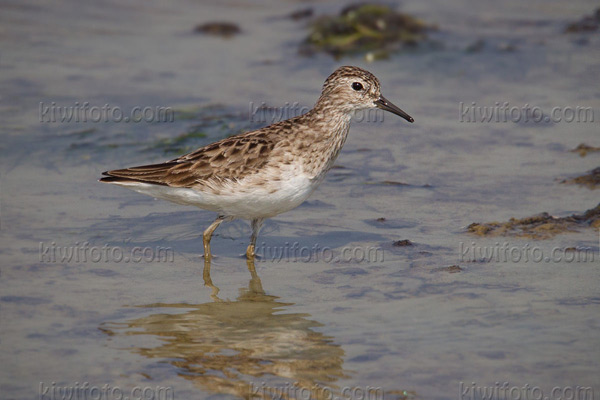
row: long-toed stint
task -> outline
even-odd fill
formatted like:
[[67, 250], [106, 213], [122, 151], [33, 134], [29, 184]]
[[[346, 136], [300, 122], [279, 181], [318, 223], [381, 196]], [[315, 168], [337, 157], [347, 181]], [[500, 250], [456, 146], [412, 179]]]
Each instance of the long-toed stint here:
[[305, 201], [319, 185], [337, 157], [348, 135], [351, 116], [355, 111], [377, 107], [400, 116], [412, 123], [414, 119], [380, 94], [380, 82], [373, 74], [361, 68], [350, 66], [343, 66], [334, 71], [325, 81], [321, 95], [312, 110], [304, 114], [266, 127], [227, 138], [200, 148], [192, 152], [167, 162], [104, 172], [100, 181], [120, 185], [148, 195], [185, 205], [191, 205], [218, 213], [216, 220], [204, 231], [203, 238], [205, 259], [211, 259], [210, 240], [215, 229], [223, 222], [238, 218], [251, 220], [252, 233], [246, 255], [249, 260], [254, 258], [256, 240], [264, 220], [295, 208]]

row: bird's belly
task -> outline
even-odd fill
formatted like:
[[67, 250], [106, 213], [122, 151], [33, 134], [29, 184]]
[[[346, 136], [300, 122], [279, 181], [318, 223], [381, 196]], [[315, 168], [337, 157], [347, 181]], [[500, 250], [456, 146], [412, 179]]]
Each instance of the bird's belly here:
[[267, 218], [283, 213], [297, 207], [308, 198], [320, 183], [300, 171], [296, 170], [291, 173], [282, 174], [276, 179], [272, 179], [259, 175], [238, 181], [230, 181], [214, 189], [202, 188], [181, 188], [135, 182], [118, 184], [141, 193], [183, 205], [189, 205], [216, 212], [223, 215], [244, 219]]
[[309, 197], [316, 188], [316, 183], [307, 176], [300, 174], [299, 175], [276, 181], [262, 181], [256, 184], [249, 182], [246, 186], [243, 181], [225, 193], [221, 192], [215, 201], [218, 202], [220, 212], [226, 215], [247, 219], [254, 218], [268, 218], [296, 208]]

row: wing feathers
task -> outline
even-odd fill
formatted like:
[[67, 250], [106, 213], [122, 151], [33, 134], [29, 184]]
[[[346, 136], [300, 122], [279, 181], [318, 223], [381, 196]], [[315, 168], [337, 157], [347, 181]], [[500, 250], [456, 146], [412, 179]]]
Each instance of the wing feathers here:
[[167, 162], [103, 172], [109, 178], [102, 178], [101, 182], [139, 182], [187, 188], [208, 183], [212, 184], [229, 180], [238, 180], [250, 174], [258, 172], [262, 166], [268, 162], [268, 154], [276, 145], [278, 136], [269, 130], [263, 129], [224, 139]]

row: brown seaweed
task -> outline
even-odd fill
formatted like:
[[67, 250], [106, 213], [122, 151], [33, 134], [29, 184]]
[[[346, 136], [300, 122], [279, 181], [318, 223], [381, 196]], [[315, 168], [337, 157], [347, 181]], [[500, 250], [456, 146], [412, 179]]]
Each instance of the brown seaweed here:
[[593, 190], [598, 188], [600, 184], [600, 167], [598, 167], [585, 174], [577, 177], [566, 179], [561, 181], [561, 183], [566, 184], [575, 184], [586, 187]]
[[591, 15], [585, 16], [579, 20], [572, 23], [567, 26], [564, 33], [586, 33], [593, 32], [597, 31], [600, 27], [600, 7]]
[[584, 157], [589, 153], [600, 152], [600, 147], [595, 147], [588, 145], [584, 143], [581, 143], [580, 145], [570, 151], [572, 152], [579, 153], [580, 157]]
[[467, 227], [467, 232], [480, 236], [509, 236], [538, 239], [547, 239], [559, 234], [569, 232], [575, 232], [582, 228], [587, 227], [600, 228], [600, 203], [594, 208], [588, 210], [581, 214], [575, 214], [565, 217], [554, 217], [545, 212], [534, 216], [519, 219], [513, 218], [506, 222], [473, 223]]
[[194, 32], [217, 36], [225, 38], [229, 38], [242, 32], [238, 25], [228, 22], [208, 22], [195, 27]]

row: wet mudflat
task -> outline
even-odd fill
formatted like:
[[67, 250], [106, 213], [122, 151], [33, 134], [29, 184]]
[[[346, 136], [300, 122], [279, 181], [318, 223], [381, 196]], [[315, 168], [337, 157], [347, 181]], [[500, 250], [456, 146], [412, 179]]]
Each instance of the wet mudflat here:
[[[568, 25], [594, 13], [592, 2], [503, 3], [490, 6], [468, 1], [405, 3], [402, 11], [438, 28], [427, 36], [438, 45], [403, 48], [369, 64], [362, 54], [302, 54], [301, 48], [313, 22], [325, 15], [340, 16], [344, 3], [313, 4], [303, 18], [288, 18], [302, 6], [277, 2], [220, 4], [139, 2], [127, 7], [105, 2], [83, 6], [69, 1], [46, 6], [23, 2], [5, 8], [0, 18], [3, 27], [1, 68], [0, 275], [0, 391], [6, 399], [52, 398], [50, 388], [111, 385], [129, 394], [136, 388], [170, 388], [179, 399], [290, 395], [299, 399], [302, 387], [316, 398], [370, 394], [374, 397], [448, 399], [505, 381], [512, 387], [537, 386], [547, 394], [555, 387], [594, 387], [597, 392], [600, 258], [596, 214], [586, 214], [598, 205], [597, 189], [571, 180], [596, 170], [600, 162], [598, 124], [600, 116], [598, 36], [584, 32], [565, 33]], [[229, 135], [268, 124], [282, 105], [295, 111], [313, 105], [325, 77], [342, 63], [368, 68], [381, 79], [384, 94], [416, 119], [413, 125], [391, 115], [369, 114], [357, 119], [336, 166], [310, 200], [296, 210], [267, 221], [256, 248], [261, 257], [252, 267], [242, 258], [250, 228], [240, 220], [221, 227], [213, 241], [214, 258], [209, 272], [201, 258], [201, 231], [214, 219], [213, 213], [173, 205], [95, 182], [105, 169], [159, 162]], [[60, 106], [118, 106], [127, 117], [134, 107], [149, 108], [154, 122], [60, 122]], [[468, 231], [471, 224], [507, 223], [512, 220], [552, 235], [514, 235], [508, 230], [481, 236]], [[538, 116], [522, 111], [515, 123], [509, 108], [529, 105], [563, 121], [532, 121]], [[567, 108], [593, 107], [596, 121], [569, 121]], [[217, 21], [234, 24], [225, 35], [213, 25], [199, 33], [193, 29]], [[542, 225], [558, 221], [572, 222], [564, 232]], [[174, 118], [157, 119], [166, 108], [172, 109]], [[572, 150], [586, 143], [585, 158]], [[568, 219], [588, 215], [587, 221]]]

